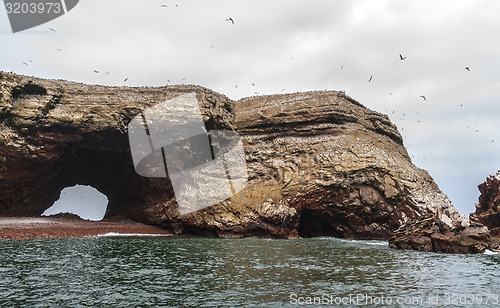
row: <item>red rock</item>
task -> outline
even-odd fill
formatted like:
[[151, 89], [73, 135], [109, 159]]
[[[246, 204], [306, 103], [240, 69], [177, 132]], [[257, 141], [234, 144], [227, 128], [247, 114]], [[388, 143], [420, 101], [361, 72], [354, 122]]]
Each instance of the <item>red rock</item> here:
[[397, 231], [395, 235], [389, 239], [389, 244], [390, 248], [417, 250], [430, 252], [457, 253], [463, 254], [470, 253], [482, 253], [491, 246], [490, 234], [487, 228], [480, 225], [476, 225], [464, 227], [459, 227], [452, 229], [435, 217], [429, 216], [425, 217], [409, 222]]
[[491, 229], [491, 236], [500, 236], [500, 170], [497, 173], [489, 176], [484, 182], [477, 187], [481, 193], [479, 197], [479, 204], [476, 205], [476, 211], [470, 215], [470, 221], [473, 223], [480, 223]]

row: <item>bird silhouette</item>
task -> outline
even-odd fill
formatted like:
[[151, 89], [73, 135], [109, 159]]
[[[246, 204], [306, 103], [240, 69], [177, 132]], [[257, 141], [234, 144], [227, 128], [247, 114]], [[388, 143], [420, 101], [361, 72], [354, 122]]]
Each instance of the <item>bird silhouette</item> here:
[[61, 48], [57, 48], [56, 47], [57, 51], [61, 52], [63, 50]]
[[344, 66], [343, 65], [342, 63], [340, 70], [341, 68], [342, 70]]
[[161, 7], [167, 8], [167, 5], [162, 4]]
[[232, 23], [233, 24], [234, 24], [234, 20], [230, 17], [225, 20], [227, 21], [231, 21]]
[[127, 78], [129, 77], [125, 78], [123, 82], [125, 82], [129, 79]]
[[419, 97], [423, 98], [424, 101], [426, 101], [426, 97], [425, 96], [421, 96]]
[[210, 47], [212, 48], [216, 47], [214, 45], [210, 44]]
[[400, 60], [404, 60], [407, 58], [405, 57], [404, 57], [400, 54], [399, 53], [400, 59]]
[[372, 77], [371, 75], [368, 81], [369, 82], [371, 82], [372, 78]]
[[27, 66], [29, 65], [25, 62], [21, 62], [25, 65]]
[[468, 71], [470, 71], [470, 68], [468, 67], [466, 67], [464, 68]]
[[56, 32], [56, 30], [52, 28], [47, 28], [50, 30], [54, 32]]

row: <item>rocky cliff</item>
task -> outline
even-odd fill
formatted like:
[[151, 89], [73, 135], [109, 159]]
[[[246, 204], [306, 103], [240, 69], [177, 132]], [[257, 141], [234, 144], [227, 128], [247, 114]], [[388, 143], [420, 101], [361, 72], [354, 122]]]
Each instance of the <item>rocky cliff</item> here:
[[[185, 233], [224, 236], [255, 236], [284, 237], [328, 235], [353, 238], [387, 238], [393, 231], [409, 220], [441, 210], [443, 221], [450, 225], [463, 223], [466, 219], [451, 204], [426, 171], [413, 165], [403, 145], [402, 138], [387, 116], [368, 109], [341, 92], [313, 92], [248, 98], [236, 101], [199, 86], [141, 87], [137, 88], [88, 85], [58, 80], [46, 80], [0, 72], [0, 215], [39, 215], [55, 201], [63, 188], [77, 184], [91, 185], [107, 195], [109, 202], [106, 217], [120, 216], [161, 227], [178, 234]], [[127, 123], [141, 111], [162, 101], [187, 93], [196, 93], [207, 129], [231, 129], [242, 135], [249, 180], [245, 188], [231, 198], [216, 205], [190, 214], [180, 215], [169, 178], [144, 178], [135, 173], [128, 142]]]
[[489, 228], [492, 236], [500, 237], [500, 170], [496, 173], [489, 176], [483, 183], [478, 186], [480, 193], [479, 202], [476, 206], [476, 211], [470, 215], [471, 222], [483, 224]]

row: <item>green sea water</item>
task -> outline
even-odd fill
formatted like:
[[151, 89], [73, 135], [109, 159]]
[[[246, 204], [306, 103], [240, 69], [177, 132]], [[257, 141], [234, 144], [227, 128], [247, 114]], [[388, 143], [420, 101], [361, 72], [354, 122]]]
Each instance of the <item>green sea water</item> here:
[[199, 238], [195, 237], [152, 237], [148, 238], [100, 237], [86, 238], [23, 240], [0, 240], [0, 306], [11, 307], [302, 307], [310, 306], [375, 307], [495, 307], [500, 305], [500, 255], [487, 254], [473, 255], [439, 254], [389, 249], [385, 241], [367, 241], [321, 238], [284, 240]]

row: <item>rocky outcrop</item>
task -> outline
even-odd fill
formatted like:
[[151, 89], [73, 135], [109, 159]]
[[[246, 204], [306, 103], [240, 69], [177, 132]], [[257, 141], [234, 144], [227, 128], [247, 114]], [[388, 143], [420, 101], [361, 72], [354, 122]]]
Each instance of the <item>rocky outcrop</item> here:
[[451, 229], [448, 225], [436, 218], [436, 215], [430, 214], [415, 220], [410, 221], [396, 230], [394, 235], [389, 240], [389, 246], [393, 248], [415, 250], [430, 252], [459, 253], [482, 253], [491, 246], [489, 229], [481, 224], [472, 224], [468, 226], [459, 226]]
[[[63, 188], [77, 184], [90, 185], [107, 195], [109, 202], [106, 217], [120, 216], [164, 228], [178, 234], [185, 233], [224, 236], [259, 236], [284, 237], [328, 235], [353, 238], [387, 238], [401, 225], [408, 221], [441, 209], [443, 221], [451, 226], [465, 222], [465, 217], [457, 212], [426, 171], [413, 165], [403, 145], [402, 138], [387, 116], [368, 109], [341, 92], [312, 92], [247, 98], [236, 101], [199, 86], [181, 86], [129, 88], [88, 85], [59, 80], [55, 81], [0, 73], [0, 215], [39, 215], [55, 201]], [[242, 135], [249, 178], [246, 187], [231, 198], [216, 205], [190, 214], [182, 215], [178, 211], [171, 183], [168, 178], [144, 178], [135, 173], [128, 142], [127, 125], [134, 116], [150, 106], [185, 93], [196, 93], [207, 129], [232, 129]]]
[[481, 223], [489, 228], [493, 237], [500, 237], [500, 170], [497, 173], [489, 176], [486, 181], [478, 186], [480, 193], [479, 202], [476, 206], [476, 211], [470, 215], [471, 222]]

